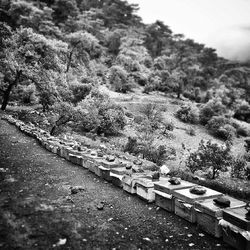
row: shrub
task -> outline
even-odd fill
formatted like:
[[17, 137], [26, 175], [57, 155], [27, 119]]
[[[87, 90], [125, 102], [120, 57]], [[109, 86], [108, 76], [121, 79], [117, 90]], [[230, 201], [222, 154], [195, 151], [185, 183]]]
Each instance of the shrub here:
[[31, 84], [32, 85], [29, 85], [23, 88], [22, 99], [23, 103], [32, 104], [36, 103], [38, 100], [37, 96], [36, 95], [36, 89], [35, 85]]
[[120, 66], [113, 66], [110, 68], [109, 77], [109, 82], [114, 89], [114, 90], [118, 92], [125, 93], [131, 90], [131, 86], [128, 82], [128, 75], [126, 71]]
[[227, 124], [223, 126], [218, 129], [217, 133], [216, 133], [218, 137], [224, 140], [226, 140], [230, 141], [235, 137], [236, 133], [236, 129], [232, 126], [228, 124]]
[[124, 152], [134, 153], [137, 152], [138, 146], [137, 140], [136, 138], [128, 137], [128, 141], [125, 146], [124, 148]]
[[233, 161], [231, 171], [231, 176], [232, 178], [245, 179], [246, 177], [247, 166], [247, 162], [245, 158], [243, 157], [245, 156], [240, 156], [236, 157]]
[[250, 105], [247, 103], [243, 103], [245, 104], [240, 105], [237, 109], [234, 115], [234, 119], [235, 117], [236, 119], [248, 122], [250, 122]]
[[236, 129], [230, 124], [232, 124], [230, 120], [231, 119], [226, 118], [222, 116], [215, 116], [209, 121], [206, 127], [212, 134], [221, 139], [226, 140], [232, 140], [233, 138], [236, 134]]
[[167, 132], [166, 131], [166, 130], [171, 131], [175, 130], [174, 129], [174, 125], [172, 121], [168, 122], [170, 121], [164, 121], [163, 123], [162, 121], [163, 129], [163, 133]]
[[145, 104], [140, 110], [140, 111], [145, 117], [149, 122], [150, 126], [154, 129], [158, 129], [163, 121], [162, 112], [160, 108], [157, 104], [153, 103], [147, 103], [149, 104]]
[[214, 116], [222, 115], [226, 113], [226, 108], [222, 103], [220, 100], [214, 99], [212, 100], [211, 100], [205, 104], [204, 104], [200, 110], [200, 122], [204, 125], [206, 125], [210, 119]]
[[231, 165], [232, 161], [232, 156], [230, 155], [231, 145], [227, 142], [226, 145], [218, 145], [217, 143], [213, 143], [209, 140], [208, 142], [204, 142], [203, 139], [200, 143], [197, 151], [191, 153], [188, 157], [186, 163], [186, 165], [191, 171], [193, 173], [198, 170], [206, 170], [210, 169], [212, 170], [212, 174], [211, 178], [213, 179], [219, 175], [219, 172], [225, 172], [229, 169], [226, 168]]
[[81, 114], [80, 123], [82, 130], [89, 132], [93, 132], [99, 134], [111, 135], [115, 135], [119, 133], [119, 131], [123, 129], [126, 123], [124, 111], [123, 111], [122, 107], [114, 103], [110, 100], [108, 96], [101, 94], [99, 91], [93, 90], [83, 101], [79, 103], [78, 108], [82, 111], [78, 113]]
[[92, 88], [92, 85], [90, 84], [72, 84], [70, 87], [71, 90], [73, 95], [72, 102], [72, 103], [76, 104], [84, 99], [90, 92]]
[[140, 124], [146, 119], [141, 115], [136, 115], [134, 118], [134, 122], [138, 124]]
[[190, 105], [184, 105], [177, 111], [176, 115], [180, 120], [187, 123], [196, 124], [199, 122], [199, 112], [198, 108], [194, 107]]

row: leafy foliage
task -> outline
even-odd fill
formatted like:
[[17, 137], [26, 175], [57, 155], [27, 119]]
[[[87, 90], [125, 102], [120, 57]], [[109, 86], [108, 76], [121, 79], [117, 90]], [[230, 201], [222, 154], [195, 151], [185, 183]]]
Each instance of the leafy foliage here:
[[99, 134], [105, 133], [103, 134], [108, 135], [115, 135], [121, 131], [124, 127], [126, 123], [125, 119], [125, 115], [123, 109], [118, 105], [114, 103], [105, 95], [101, 94], [97, 91], [93, 90], [83, 101], [79, 103], [79, 108], [81, 111], [80, 125], [84, 131], [90, 131]]
[[232, 140], [233, 138], [236, 134], [236, 129], [231, 125], [233, 125], [230, 119], [226, 118], [222, 116], [214, 116], [208, 123], [206, 127], [207, 127], [210, 132], [219, 138], [223, 139], [224, 140]]
[[199, 123], [199, 112], [198, 108], [195, 107], [191, 105], [182, 105], [178, 111], [177, 109], [176, 115], [178, 118], [184, 122], [188, 123], [195, 124]]
[[187, 158], [186, 165], [193, 173], [198, 170], [206, 170], [211, 169], [212, 173], [211, 172], [211, 177], [212, 179], [216, 178], [219, 174], [220, 172], [224, 172], [228, 171], [228, 166], [230, 166], [232, 162], [232, 157], [230, 153], [231, 147], [230, 143], [226, 143], [226, 145], [218, 145], [217, 143], [213, 143], [210, 141], [206, 142], [202, 140], [200, 143], [197, 151], [190, 153], [189, 157]]

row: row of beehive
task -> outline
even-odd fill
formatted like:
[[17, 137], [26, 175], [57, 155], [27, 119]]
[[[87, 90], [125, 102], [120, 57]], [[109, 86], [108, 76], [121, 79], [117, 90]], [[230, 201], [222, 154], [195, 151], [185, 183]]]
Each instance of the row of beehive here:
[[172, 185], [167, 177], [162, 177], [158, 180], [153, 181], [149, 172], [145, 173], [133, 173], [125, 168], [125, 164], [129, 163], [125, 160], [116, 158], [111, 161], [102, 155], [98, 156], [97, 152], [93, 151], [85, 147], [81, 147], [81, 151], [77, 150], [73, 141], [62, 141], [55, 137], [50, 136], [47, 132], [35, 127], [26, 125], [10, 116], [4, 117], [11, 123], [19, 127], [19, 129], [29, 135], [34, 137], [48, 150], [64, 158], [73, 163], [88, 169], [100, 177], [111, 182], [115, 185], [122, 188], [127, 192], [131, 194], [136, 194], [140, 197], [149, 202], [155, 201], [156, 205], [185, 219], [192, 223], [196, 223], [206, 232], [216, 237], [222, 237], [225, 242], [238, 249], [250, 249], [250, 221], [245, 218], [246, 211], [245, 208], [246, 203], [228, 196], [224, 196], [230, 200], [230, 208], [223, 208], [215, 204], [213, 200], [214, 198], [223, 196], [223, 194], [212, 189], [206, 188], [206, 193], [202, 195], [193, 194], [188, 190], [196, 184], [181, 180], [180, 185]]

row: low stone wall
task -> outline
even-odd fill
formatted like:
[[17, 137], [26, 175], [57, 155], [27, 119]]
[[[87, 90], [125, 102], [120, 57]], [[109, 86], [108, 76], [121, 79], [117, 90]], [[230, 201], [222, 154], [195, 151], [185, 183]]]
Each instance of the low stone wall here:
[[[136, 195], [148, 202], [155, 202], [157, 206], [170, 212], [174, 213], [180, 217], [192, 223], [196, 223], [206, 232], [216, 237], [223, 237], [223, 240], [235, 248], [245, 250], [250, 249], [250, 220], [246, 216], [245, 203], [241, 201], [225, 195], [205, 187], [205, 194], [200, 195], [191, 193], [190, 190], [195, 184], [181, 180], [180, 184], [176, 185], [169, 183], [170, 178], [162, 176], [155, 176], [155, 172], [149, 171], [138, 172], [138, 165], [124, 158], [116, 157], [112, 155], [107, 155], [100, 150], [94, 150], [80, 144], [75, 141], [62, 139], [52, 136], [47, 132], [34, 126], [25, 124], [21, 121], [15, 119], [11, 116], [5, 115], [3, 119], [16, 126], [25, 134], [34, 138], [45, 148], [49, 151], [57, 155], [66, 159], [72, 163], [80, 166], [92, 172], [101, 178], [112, 183], [132, 195]], [[222, 197], [231, 203], [229, 207], [224, 207], [215, 203], [214, 198]], [[144, 162], [136, 161], [140, 165]]]

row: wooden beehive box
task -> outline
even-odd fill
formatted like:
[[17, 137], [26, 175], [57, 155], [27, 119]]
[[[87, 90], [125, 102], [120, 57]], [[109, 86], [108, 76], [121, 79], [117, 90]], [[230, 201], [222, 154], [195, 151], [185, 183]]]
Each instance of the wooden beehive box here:
[[238, 208], [234, 208], [223, 211], [223, 219], [236, 226], [244, 230], [249, 231], [250, 231], [250, 220], [248, 220], [246, 219], [246, 215], [247, 209], [246, 211], [245, 207], [236, 207]]
[[230, 200], [230, 207], [224, 208], [218, 205], [211, 199], [195, 202], [195, 206], [196, 220], [198, 225], [206, 232], [216, 237], [222, 237], [222, 230], [220, 224], [219, 226], [219, 222], [222, 218], [223, 211], [227, 210], [231, 208], [241, 207], [246, 205], [246, 203], [229, 196], [224, 197]]
[[155, 193], [155, 202], [157, 206], [162, 208], [170, 212], [174, 212], [175, 206], [174, 199], [173, 195], [169, 194], [166, 193], [161, 191], [156, 190], [152, 191]]
[[106, 168], [102, 166], [97, 167], [99, 168], [100, 176], [102, 178], [107, 181], [111, 181], [110, 173], [110, 169]]
[[175, 214], [187, 220], [192, 223], [196, 223], [196, 213], [194, 208], [194, 204], [196, 201], [203, 200], [211, 198], [215, 198], [223, 195], [223, 194], [214, 190], [207, 188], [205, 189], [207, 190], [205, 194], [201, 195], [194, 194], [190, 192], [190, 188], [185, 188], [187, 189], [175, 190], [173, 191], [173, 195], [175, 198]]
[[123, 187], [122, 181], [123, 175], [116, 174], [112, 173], [110, 173], [110, 177], [111, 181], [113, 184], [114, 185], [121, 188]]
[[155, 199], [156, 205], [170, 212], [174, 212], [174, 198], [172, 195], [172, 194], [174, 190], [178, 190], [194, 186], [196, 184], [182, 180], [181, 179], [181, 183], [177, 185], [174, 185], [169, 182], [169, 179], [164, 179], [166, 180], [162, 180], [154, 184], [155, 194]]
[[242, 229], [222, 219], [220, 222], [222, 229], [222, 234], [224, 243], [225, 242], [229, 245], [239, 250], [249, 250], [250, 248], [250, 232]]
[[153, 192], [154, 188], [154, 184], [152, 180], [152, 178], [143, 177], [136, 179], [136, 188], [137, 192], [136, 192], [138, 196], [145, 200], [149, 202], [153, 202], [155, 199], [155, 193]]
[[106, 160], [106, 159], [103, 158], [102, 162], [101, 160], [101, 165], [106, 168], [112, 169], [113, 168], [119, 167], [120, 166], [120, 162], [116, 159], [115, 160], [111, 162]]
[[123, 190], [131, 194], [133, 194], [137, 193], [136, 182], [138, 178], [143, 177], [146, 175], [143, 173], [135, 173], [130, 176], [128, 175], [124, 175], [122, 180], [123, 186]]

